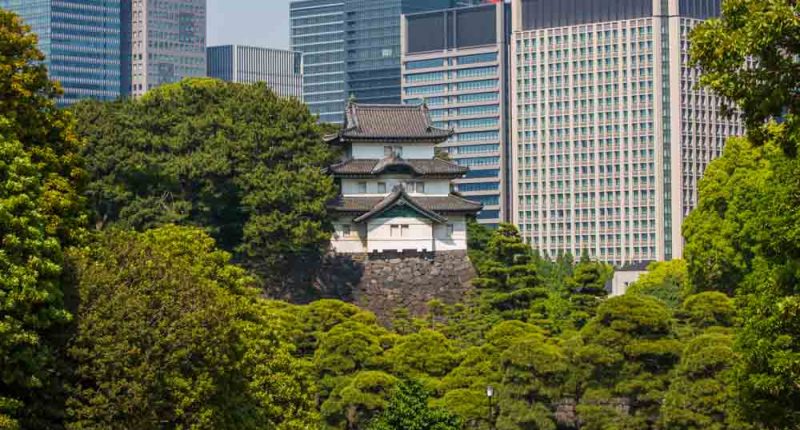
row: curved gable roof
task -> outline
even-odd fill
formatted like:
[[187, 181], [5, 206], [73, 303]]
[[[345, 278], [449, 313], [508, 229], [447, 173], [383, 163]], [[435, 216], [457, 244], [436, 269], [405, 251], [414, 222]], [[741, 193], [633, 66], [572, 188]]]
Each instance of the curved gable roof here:
[[428, 109], [425, 104], [415, 105], [361, 104], [351, 102], [347, 107], [344, 127], [336, 136], [328, 139], [341, 141], [353, 140], [408, 141], [430, 142], [437, 143], [443, 142], [453, 135], [453, 130], [446, 130], [433, 127], [428, 114]]

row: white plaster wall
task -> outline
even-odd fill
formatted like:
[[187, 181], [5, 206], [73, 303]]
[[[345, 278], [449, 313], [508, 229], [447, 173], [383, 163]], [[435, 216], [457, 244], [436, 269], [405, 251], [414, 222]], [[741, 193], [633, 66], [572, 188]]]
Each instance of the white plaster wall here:
[[[362, 225], [353, 224], [352, 217], [342, 217], [334, 220], [334, 233], [331, 240], [331, 246], [334, 251], [338, 253], [362, 253], [367, 252], [366, 243], [366, 228]], [[350, 224], [351, 235], [343, 235], [343, 225]]]
[[[394, 218], [374, 218], [369, 221], [367, 226], [368, 242], [368, 252], [376, 251], [381, 252], [387, 250], [402, 250], [433, 251], [433, 225], [429, 220], [425, 219], [402, 217]], [[404, 237], [391, 237], [391, 225], [409, 225], [408, 229]]]
[[[425, 183], [425, 190], [424, 195], [429, 196], [447, 196], [450, 192], [450, 181], [446, 179], [442, 180], [436, 179], [420, 180], [411, 178], [410, 174], [403, 177], [383, 177], [376, 179], [342, 179], [342, 194], [346, 196], [369, 196], [388, 195], [396, 185], [410, 181], [420, 181]], [[359, 193], [358, 183], [367, 182], [367, 193], [363, 194]], [[378, 182], [386, 182], [386, 193], [378, 193]], [[408, 193], [414, 195], [414, 193]]]
[[639, 279], [639, 277], [646, 273], [646, 271], [615, 271], [612, 281], [612, 289], [611, 296], [614, 297], [624, 295], [627, 291], [628, 287]]
[[395, 143], [367, 142], [362, 143], [352, 143], [352, 157], [356, 159], [385, 159], [384, 146], [402, 146], [402, 158], [407, 159], [434, 159], [434, 144], [408, 143], [401, 144]]
[[[467, 235], [466, 222], [463, 216], [448, 218], [447, 224], [438, 224], [434, 226], [435, 248], [436, 251], [442, 251], [467, 250]], [[448, 235], [448, 224], [453, 225], [453, 232], [452, 236]]]

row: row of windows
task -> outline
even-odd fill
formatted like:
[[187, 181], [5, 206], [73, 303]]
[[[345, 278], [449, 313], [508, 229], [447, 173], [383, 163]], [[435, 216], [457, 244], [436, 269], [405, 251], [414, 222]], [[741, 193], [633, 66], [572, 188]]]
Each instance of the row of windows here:
[[496, 79], [492, 79], [488, 80], [481, 80], [465, 82], [461, 82], [454, 84], [443, 84], [419, 86], [405, 88], [405, 95], [420, 95], [445, 92], [449, 90], [458, 91], [478, 90], [479, 89], [494, 88], [498, 86], [499, 81]]
[[470, 145], [456, 146], [447, 148], [448, 153], [455, 155], [473, 154], [477, 153], [490, 152], [495, 152], [499, 151], [499, 144], [483, 144], [479, 145]]
[[441, 58], [411, 61], [406, 62], [405, 65], [406, 69], [413, 70], [418, 69], [442, 67], [446, 65], [461, 65], [483, 63], [496, 62], [498, 58], [498, 53], [486, 53], [484, 54], [478, 54], [455, 57], [446, 60]]
[[499, 156], [490, 157], [485, 157], [463, 158], [454, 160], [456, 163], [462, 166], [481, 166], [499, 164], [500, 160]]
[[454, 128], [459, 129], [482, 128], [490, 128], [499, 126], [499, 118], [494, 117], [492, 118], [479, 118], [458, 120], [446, 121], [438, 121], [433, 123], [435, 127], [443, 129], [449, 129]]
[[458, 79], [473, 78], [487, 76], [493, 76], [497, 74], [498, 69], [495, 65], [490, 67], [486, 67], [463, 69], [451, 72], [440, 71], [412, 74], [407, 74], [404, 79], [406, 83], [413, 83], [439, 81], [447, 79], [458, 78]]
[[498, 191], [500, 187], [500, 182], [480, 182], [478, 183], [462, 183], [456, 185], [456, 189], [460, 192], [468, 193], [469, 192], [495, 191]]

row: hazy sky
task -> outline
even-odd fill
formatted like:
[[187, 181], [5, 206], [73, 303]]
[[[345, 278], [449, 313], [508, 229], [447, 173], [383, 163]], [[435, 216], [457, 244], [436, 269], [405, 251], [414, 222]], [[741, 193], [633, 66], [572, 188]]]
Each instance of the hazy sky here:
[[288, 49], [289, 45], [289, 0], [207, 0], [208, 26], [208, 42], [209, 46], [224, 44], [241, 44]]

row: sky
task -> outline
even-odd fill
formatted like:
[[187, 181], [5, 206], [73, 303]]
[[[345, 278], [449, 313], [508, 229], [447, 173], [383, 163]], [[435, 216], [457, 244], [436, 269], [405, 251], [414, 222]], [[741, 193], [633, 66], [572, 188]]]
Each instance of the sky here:
[[237, 44], [286, 49], [289, 48], [289, 0], [207, 0], [208, 45]]

